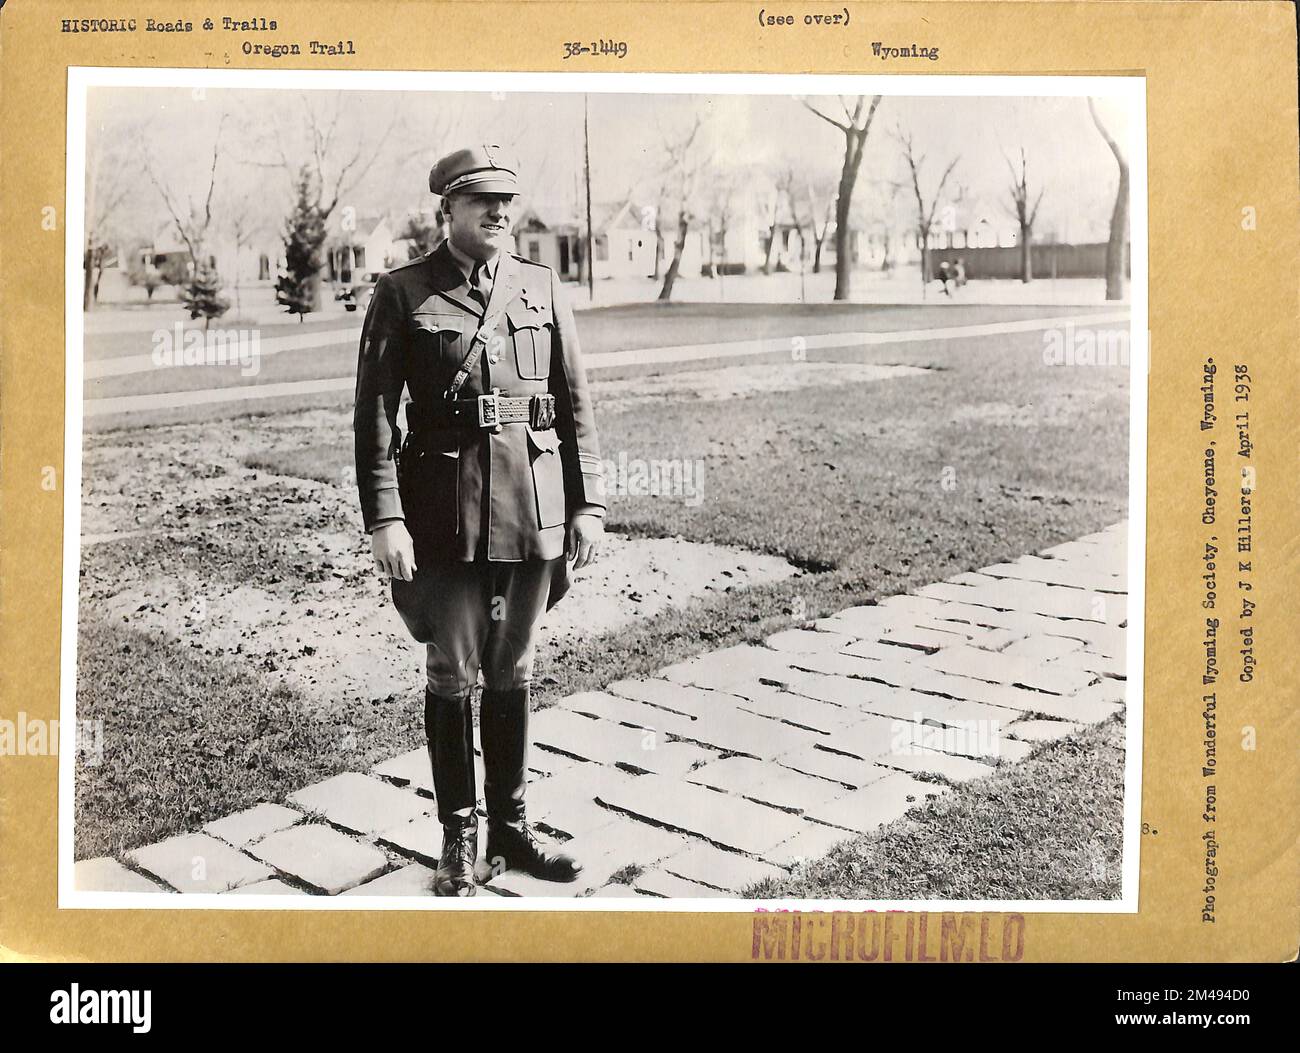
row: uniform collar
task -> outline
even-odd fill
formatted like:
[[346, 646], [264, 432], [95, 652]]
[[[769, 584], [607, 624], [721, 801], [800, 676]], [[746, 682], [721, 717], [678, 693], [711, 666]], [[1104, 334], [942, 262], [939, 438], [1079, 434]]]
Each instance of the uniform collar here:
[[[457, 248], [449, 237], [444, 241], [453, 260], [467, 280], [471, 277], [475, 266], [480, 262], [470, 257]], [[488, 279], [494, 282], [500, 258], [499, 252], [484, 264]]]

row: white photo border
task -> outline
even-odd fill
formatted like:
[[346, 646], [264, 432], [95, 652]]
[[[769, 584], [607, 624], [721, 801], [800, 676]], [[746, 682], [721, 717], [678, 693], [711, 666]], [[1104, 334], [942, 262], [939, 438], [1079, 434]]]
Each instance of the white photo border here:
[[[730, 912], [795, 911], [872, 911], [1105, 914], [1138, 912], [1145, 625], [1146, 501], [1149, 356], [1146, 83], [1145, 76], [1003, 75], [720, 74], [253, 70], [218, 70], [187, 68], [69, 67], [66, 158], [66, 367], [63, 570], [58, 781], [58, 909], [261, 910], [430, 910]], [[74, 819], [78, 601], [81, 537], [84, 349], [82, 306], [87, 92], [96, 87], [214, 88], [428, 92], [610, 93], [791, 95], [882, 94], [887, 96], [1104, 97], [1124, 102], [1130, 118], [1130, 385], [1126, 722], [1126, 749], [1120, 898], [1102, 901], [1000, 900], [866, 900], [616, 899], [477, 896], [470, 899], [423, 897], [352, 897], [102, 892], [80, 891], [74, 888]]]

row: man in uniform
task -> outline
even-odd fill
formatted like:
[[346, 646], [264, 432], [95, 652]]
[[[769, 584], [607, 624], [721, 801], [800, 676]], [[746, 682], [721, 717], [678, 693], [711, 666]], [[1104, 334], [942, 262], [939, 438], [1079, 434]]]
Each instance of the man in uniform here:
[[[430, 173], [430, 189], [441, 198], [449, 236], [435, 251], [379, 277], [360, 340], [354, 419], [356, 467], [363, 518], [378, 568], [390, 578], [394, 604], [413, 638], [427, 645], [425, 724], [443, 842], [433, 891], [439, 895], [473, 895], [478, 839], [471, 697], [481, 670], [484, 682], [480, 710], [488, 864], [559, 881], [575, 880], [581, 868], [573, 858], [542, 843], [525, 818], [527, 715], [537, 622], [568, 589], [569, 559], [575, 571], [592, 562], [603, 532], [604, 488], [593, 414], [572, 313], [553, 270], [508, 252], [518, 186], [518, 167], [509, 151], [490, 145], [459, 149], [439, 160]], [[409, 392], [404, 443], [397, 419], [404, 386]]]

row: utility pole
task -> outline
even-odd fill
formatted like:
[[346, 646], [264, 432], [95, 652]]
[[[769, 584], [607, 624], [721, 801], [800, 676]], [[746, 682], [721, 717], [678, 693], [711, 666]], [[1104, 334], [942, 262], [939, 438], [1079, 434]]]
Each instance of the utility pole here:
[[800, 241], [800, 252], [799, 256], [800, 270], [800, 303], [807, 303], [806, 286], [806, 244], [801, 227], [797, 231]]
[[584, 166], [586, 223], [587, 233], [586, 240], [587, 274], [590, 303], [594, 306], [594, 236], [592, 228], [590, 153], [588, 111], [589, 96], [584, 92]]

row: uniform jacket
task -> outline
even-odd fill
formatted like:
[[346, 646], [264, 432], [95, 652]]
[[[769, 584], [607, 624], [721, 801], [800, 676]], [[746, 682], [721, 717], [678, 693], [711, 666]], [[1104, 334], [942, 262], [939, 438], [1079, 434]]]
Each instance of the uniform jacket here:
[[499, 432], [454, 427], [419, 431], [403, 459], [400, 488], [397, 459], [403, 440], [398, 414], [404, 387], [417, 407], [442, 399], [481, 324], [484, 311], [469, 294], [468, 281], [444, 243], [428, 255], [380, 276], [365, 318], [360, 343], [354, 414], [356, 472], [364, 523], [368, 533], [381, 519], [404, 518], [415, 543], [416, 563], [442, 559], [516, 561], [562, 556], [568, 518], [581, 505], [606, 505], [596, 430], [573, 315], [553, 270], [510, 253], [500, 254], [490, 306], [494, 309], [510, 269], [517, 273], [516, 291], [470, 377], [457, 394], [461, 399], [498, 390], [501, 395], [524, 396], [549, 392], [556, 396], [555, 429], [535, 430], [523, 423], [504, 425]]

